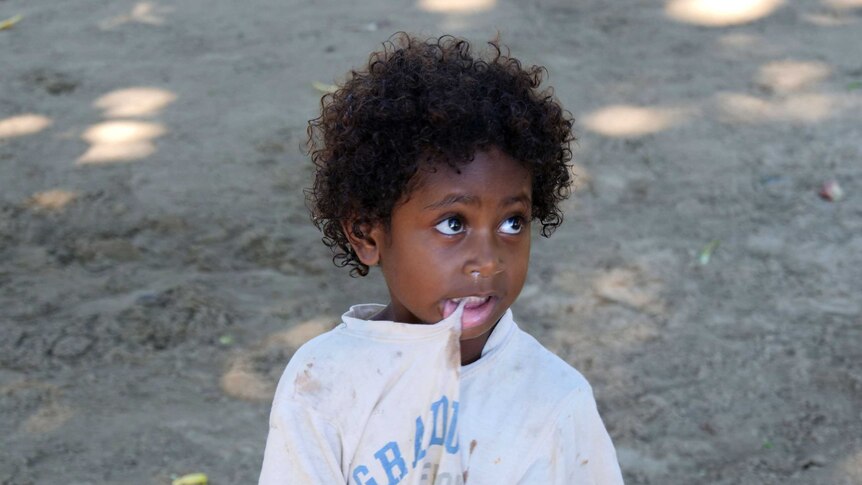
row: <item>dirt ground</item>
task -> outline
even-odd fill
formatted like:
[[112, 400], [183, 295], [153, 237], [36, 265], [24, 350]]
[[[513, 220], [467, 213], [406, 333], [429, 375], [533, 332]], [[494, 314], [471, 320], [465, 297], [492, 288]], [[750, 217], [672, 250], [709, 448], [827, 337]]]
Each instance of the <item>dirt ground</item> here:
[[[567, 221], [551, 239], [536, 239], [529, 281], [514, 311], [521, 325], [590, 378], [628, 484], [862, 484], [862, 0], [679, 0], [659, 1], [539, 0], [253, 1], [189, 0], [182, 2], [0, 0], [0, 21], [21, 14], [20, 23], [0, 32], [0, 484], [170, 483], [172, 476], [201, 470], [216, 484], [257, 483], [274, 383], [293, 351], [307, 339], [329, 328], [349, 304], [385, 299], [379, 276], [357, 281], [333, 266], [304, 209], [302, 188], [309, 183], [309, 163], [301, 150], [307, 120], [315, 116], [320, 94], [311, 83], [335, 83], [397, 29], [428, 34], [454, 33], [482, 43], [497, 32], [523, 62], [546, 65], [560, 101], [577, 117], [577, 189], [566, 205]], [[831, 179], [840, 183], [845, 197], [832, 202], [817, 196], [820, 186]]]

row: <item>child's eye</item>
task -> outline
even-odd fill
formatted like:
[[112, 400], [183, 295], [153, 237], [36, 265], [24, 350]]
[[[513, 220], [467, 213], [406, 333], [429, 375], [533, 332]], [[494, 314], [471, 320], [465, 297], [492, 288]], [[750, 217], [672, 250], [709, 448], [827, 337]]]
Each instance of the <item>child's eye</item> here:
[[501, 224], [500, 229], [502, 233], [509, 234], [517, 234], [521, 232], [523, 227], [522, 218], [518, 216], [514, 216], [507, 219]]
[[447, 235], [455, 235], [463, 232], [463, 225], [461, 221], [456, 217], [449, 217], [436, 225], [435, 229], [441, 233]]

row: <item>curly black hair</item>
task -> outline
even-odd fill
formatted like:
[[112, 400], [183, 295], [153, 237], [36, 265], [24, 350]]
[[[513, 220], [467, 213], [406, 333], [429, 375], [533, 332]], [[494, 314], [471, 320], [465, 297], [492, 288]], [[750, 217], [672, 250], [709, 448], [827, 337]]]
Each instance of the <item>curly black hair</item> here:
[[321, 115], [308, 123], [308, 151], [316, 168], [313, 186], [305, 192], [315, 226], [323, 232], [323, 241], [334, 252], [333, 261], [339, 267], [352, 266], [351, 275], [366, 276], [369, 268], [359, 260], [341, 226], [345, 221], [359, 238], [364, 224], [389, 223], [394, 206], [409, 192], [411, 179], [423, 164], [446, 163], [457, 169], [458, 164], [469, 163], [478, 150], [496, 147], [525, 166], [532, 176], [532, 218], [542, 224], [542, 235], [549, 236], [564, 219], [558, 204], [569, 195], [572, 130], [573, 120], [554, 97], [552, 89], [538, 90], [546, 70], [539, 66], [523, 67], [498, 41], [490, 41], [491, 56], [474, 58], [468, 41], [450, 36], [421, 40], [400, 31], [384, 43], [381, 51], [371, 54], [365, 70], [351, 70], [343, 86], [321, 98]]

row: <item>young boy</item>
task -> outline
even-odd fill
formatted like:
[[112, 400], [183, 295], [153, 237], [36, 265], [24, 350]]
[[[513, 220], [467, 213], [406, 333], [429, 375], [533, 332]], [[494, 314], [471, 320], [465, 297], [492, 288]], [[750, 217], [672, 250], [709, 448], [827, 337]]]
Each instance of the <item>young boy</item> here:
[[354, 305], [335, 329], [306, 343], [291, 359], [275, 393], [260, 484], [406, 484], [621, 484], [622, 480], [613, 446], [598, 413], [591, 388], [583, 376], [518, 328], [509, 309], [523, 287], [528, 269], [531, 224], [536, 221], [546, 237], [563, 221], [558, 203], [568, 195], [572, 120], [548, 91], [539, 91], [543, 68], [524, 68], [492, 42], [493, 55], [486, 59], [472, 57], [468, 42], [447, 36], [423, 41], [400, 33], [370, 58], [366, 70], [352, 72], [344, 86], [322, 100], [322, 115], [309, 123], [311, 154], [317, 170], [309, 198], [315, 224], [322, 230], [339, 266], [351, 266], [353, 275], [365, 276], [371, 266], [379, 266], [390, 293], [388, 305]]

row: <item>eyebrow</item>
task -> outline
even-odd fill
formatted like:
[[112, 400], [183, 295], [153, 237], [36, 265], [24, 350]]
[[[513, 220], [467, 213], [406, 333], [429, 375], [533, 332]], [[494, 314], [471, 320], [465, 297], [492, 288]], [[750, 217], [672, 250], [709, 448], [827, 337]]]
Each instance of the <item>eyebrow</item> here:
[[472, 205], [478, 205], [479, 203], [478, 199], [474, 196], [463, 194], [449, 194], [439, 201], [433, 203], [425, 206], [425, 210], [435, 210], [457, 204]]
[[[424, 207], [427, 210], [435, 210], [451, 206], [456, 204], [473, 205], [479, 205], [479, 200], [477, 197], [465, 194], [449, 194], [439, 201], [435, 202]], [[523, 193], [518, 195], [504, 198], [500, 203], [500, 207], [506, 207], [518, 203], [522, 203], [528, 206], [531, 204], [531, 199], [527, 194]]]
[[500, 202], [500, 207], [506, 207], [518, 203], [522, 203], [529, 207], [531, 204], [531, 199], [526, 193], [522, 193], [522, 194], [514, 196], [507, 197]]

